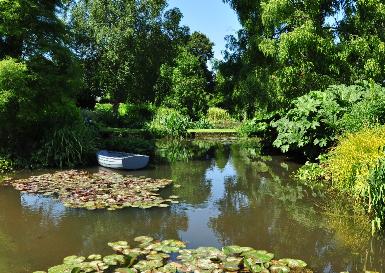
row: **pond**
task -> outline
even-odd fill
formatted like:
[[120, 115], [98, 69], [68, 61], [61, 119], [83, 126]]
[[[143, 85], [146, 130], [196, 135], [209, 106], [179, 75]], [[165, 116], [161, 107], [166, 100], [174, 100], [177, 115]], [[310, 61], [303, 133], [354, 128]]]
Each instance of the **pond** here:
[[[187, 242], [189, 247], [208, 246], [220, 247], [224, 245], [235, 244], [267, 250], [282, 258], [287, 257], [304, 259], [315, 272], [331, 273], [345, 271], [362, 273], [364, 269], [385, 273], [385, 239], [372, 237], [365, 221], [347, 214], [344, 200], [327, 200], [327, 210], [318, 197], [313, 197], [290, 178], [291, 173], [300, 166], [281, 156], [264, 156], [260, 154], [259, 148], [251, 143], [223, 144], [201, 142], [180, 144], [164, 142], [158, 145], [158, 158], [166, 158], [170, 160], [158, 160], [147, 169], [128, 173], [138, 176], [171, 179], [182, 187], [164, 189], [162, 195], [178, 195], [180, 203], [164, 208], [143, 209], [131, 208], [114, 211], [101, 210], [91, 211], [65, 208], [58, 200], [47, 197], [21, 193], [8, 186], [0, 187], [0, 272], [22, 273], [45, 269], [61, 262], [63, 257], [74, 254], [85, 255], [96, 253], [110, 253], [106, 242], [122, 240], [132, 241], [135, 236], [146, 235], [161, 239], [178, 239]], [[19, 172], [16, 177], [25, 177], [43, 172]], [[88, 171], [99, 171], [95, 168]]]

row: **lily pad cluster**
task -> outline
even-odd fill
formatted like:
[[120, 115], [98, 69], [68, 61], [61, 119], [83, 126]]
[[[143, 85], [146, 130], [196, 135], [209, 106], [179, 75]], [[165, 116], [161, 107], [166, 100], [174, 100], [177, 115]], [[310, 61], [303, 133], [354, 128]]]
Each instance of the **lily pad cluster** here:
[[85, 208], [89, 210], [102, 209], [114, 210], [129, 207], [145, 208], [158, 207], [167, 207], [171, 203], [177, 203], [177, 196], [172, 196], [168, 199], [163, 198], [158, 194], [159, 190], [171, 184], [173, 180], [163, 179], [155, 179], [142, 177], [124, 176], [113, 172], [101, 171], [96, 173], [92, 173], [84, 171], [68, 170], [37, 176], [33, 176], [26, 179], [21, 179], [10, 182], [16, 189], [25, 192], [35, 194], [51, 195], [59, 198], [65, 206], [73, 208]]
[[[256, 250], [250, 247], [232, 246], [223, 247], [221, 250], [213, 247], [200, 247], [196, 249], [186, 249], [185, 243], [177, 240], [173, 240], [155, 241], [152, 237], [141, 236], [134, 239], [137, 245], [132, 247], [125, 241], [112, 242], [108, 244], [116, 253], [104, 257], [98, 254], [93, 254], [87, 257], [77, 256], [71, 256], [64, 258], [63, 264], [52, 267], [48, 269], [48, 273], [81, 273], [94, 272], [135, 273], [176, 273], [180, 272], [203, 273], [239, 272], [262, 273], [287, 273], [291, 272], [300, 273], [313, 273], [307, 268], [307, 264], [303, 260], [289, 259], [285, 259], [275, 260], [273, 254], [263, 250]], [[34, 273], [47, 273], [43, 271], [38, 271]]]

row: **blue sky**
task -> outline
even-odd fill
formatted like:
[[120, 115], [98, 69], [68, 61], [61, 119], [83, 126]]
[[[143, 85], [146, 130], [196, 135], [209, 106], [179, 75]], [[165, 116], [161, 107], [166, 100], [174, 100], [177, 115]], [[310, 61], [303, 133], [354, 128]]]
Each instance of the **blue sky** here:
[[205, 34], [215, 43], [214, 51], [216, 59], [222, 59], [221, 51], [224, 51], [226, 43], [224, 39], [226, 35], [233, 34], [241, 28], [236, 13], [232, 10], [228, 4], [224, 4], [221, 0], [168, 0], [169, 8], [178, 7], [185, 17], [182, 20], [182, 24], [190, 27], [191, 31], [199, 31]]

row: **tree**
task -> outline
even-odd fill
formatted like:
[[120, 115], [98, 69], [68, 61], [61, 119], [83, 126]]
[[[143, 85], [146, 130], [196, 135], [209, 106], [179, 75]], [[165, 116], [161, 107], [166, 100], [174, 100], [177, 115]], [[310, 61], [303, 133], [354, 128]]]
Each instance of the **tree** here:
[[[383, 68], [385, 64], [384, 53], [384, 35], [381, 29], [385, 22], [384, 5], [378, 0], [373, 1], [333, 0], [299, 1], [278, 0], [270, 1], [261, 0], [255, 1], [246, 1], [224, 0], [236, 10], [243, 28], [239, 33], [237, 38], [233, 37], [229, 41], [229, 50], [226, 60], [219, 68], [222, 74], [227, 76], [234, 88], [233, 97], [251, 116], [256, 109], [265, 108], [269, 110], [287, 106], [291, 100], [306, 93], [311, 90], [324, 89], [331, 84], [338, 83], [352, 84], [355, 80], [372, 78], [379, 83], [385, 76]], [[255, 101], [249, 101], [249, 97], [254, 97]], [[229, 73], [234, 64], [236, 68]]]
[[179, 26], [182, 15], [178, 9], [166, 10], [166, 0], [127, 1], [121, 0], [116, 1], [94, 0], [89, 1], [79, 0], [71, 9], [71, 26], [75, 35], [74, 48], [77, 55], [81, 60], [85, 71], [84, 78], [85, 86], [84, 91], [92, 96], [103, 96], [116, 104], [120, 102], [134, 102], [155, 101], [154, 85], [159, 75], [159, 71], [162, 64], [175, 57], [177, 45], [185, 40], [189, 29]]
[[0, 134], [1, 138], [0, 147], [14, 152], [27, 154], [37, 146], [43, 137], [57, 129], [79, 121], [79, 116], [73, 100], [76, 94], [77, 78], [76, 62], [71, 52], [68, 48], [67, 31], [65, 24], [58, 18], [58, 14], [64, 11], [63, 1], [29, 1], [5, 0], [0, 2], [0, 101], [1, 123]]
[[174, 108], [196, 120], [206, 112], [208, 106], [209, 94], [207, 91], [207, 82], [205, 76], [205, 71], [202, 67], [202, 64], [200, 58], [194, 55], [185, 48], [180, 48], [180, 51], [175, 60], [175, 65], [170, 67], [171, 66], [164, 65], [161, 70], [163, 72], [161, 76], [164, 82], [168, 82], [169, 87], [171, 88], [170, 92], [163, 103], [166, 106]]

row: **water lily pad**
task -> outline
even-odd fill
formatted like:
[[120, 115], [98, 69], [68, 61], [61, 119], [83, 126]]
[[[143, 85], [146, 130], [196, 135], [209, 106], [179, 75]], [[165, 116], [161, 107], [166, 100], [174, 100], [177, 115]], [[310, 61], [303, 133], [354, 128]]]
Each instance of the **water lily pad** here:
[[295, 259], [291, 259], [287, 258], [285, 259], [281, 259], [278, 261], [286, 265], [290, 268], [305, 268], [307, 265], [307, 263], [301, 260]]
[[260, 273], [264, 268], [264, 266], [260, 264], [258, 264], [256, 260], [254, 258], [250, 257], [248, 258], [244, 258], [244, 264], [245, 266], [250, 272], [255, 273]]
[[246, 258], [253, 258], [256, 262], [257, 263], [261, 263], [261, 264], [269, 262], [274, 258], [274, 254], [272, 253], [268, 253], [267, 251], [263, 250], [251, 250], [253, 251], [243, 252], [241, 255]]
[[272, 265], [269, 269], [271, 273], [289, 273], [290, 271], [290, 270], [287, 266], [281, 265]]
[[[171, 240], [155, 241], [152, 237], [144, 236], [139, 236], [133, 240], [139, 245], [134, 248], [130, 248], [127, 241], [121, 241], [113, 242], [108, 244], [118, 254], [113, 254], [103, 257], [98, 254], [89, 255], [87, 259], [81, 256], [70, 256], [65, 258], [63, 264], [50, 268], [47, 273], [86, 273], [90, 272], [107, 273], [178, 273], [186, 272], [203, 273], [272, 273], [290, 273], [290, 268], [293, 268], [293, 272], [312, 273], [311, 270], [306, 269], [306, 263], [300, 260], [290, 259], [272, 260], [274, 256], [273, 254], [263, 250], [256, 250], [250, 247], [234, 246], [223, 247], [222, 250], [212, 247], [201, 247], [194, 249], [186, 249], [185, 243], [177, 240]], [[169, 253], [180, 253], [177, 257], [177, 261], [174, 260], [175, 256]]]
[[88, 256], [87, 259], [90, 260], [101, 260], [102, 259], [102, 255], [98, 254], [92, 254]]
[[126, 241], [118, 241], [116, 242], [109, 242], [108, 245], [109, 246], [115, 251], [121, 252], [125, 249], [128, 249], [129, 247], [128, 242]]
[[112, 254], [114, 255], [109, 255], [104, 257], [103, 260], [104, 263], [108, 265], [121, 265], [125, 264], [125, 257], [122, 255]]
[[74, 255], [73, 256], [69, 256], [64, 258], [63, 261], [64, 264], [74, 265], [78, 265], [82, 263], [82, 262], [86, 260], [86, 258], [82, 256], [78, 256]]
[[18, 190], [32, 194], [37, 194], [50, 195], [59, 198], [66, 207], [77, 208], [83, 208], [89, 210], [103, 209], [114, 210], [121, 209], [127, 207], [136, 207], [145, 209], [155, 207], [168, 207], [170, 202], [174, 200], [176, 196], [170, 199], [163, 199], [157, 192], [171, 184], [173, 181], [166, 179], [155, 179], [142, 177], [124, 176], [113, 172], [101, 171], [97, 173], [90, 173], [83, 171], [70, 170], [37, 176], [33, 176], [27, 179], [22, 179], [9, 182]]

